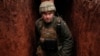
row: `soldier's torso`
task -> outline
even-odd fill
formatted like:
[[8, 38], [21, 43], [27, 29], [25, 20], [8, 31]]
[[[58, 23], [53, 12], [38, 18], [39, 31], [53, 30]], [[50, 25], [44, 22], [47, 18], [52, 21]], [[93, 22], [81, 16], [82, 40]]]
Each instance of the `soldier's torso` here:
[[53, 51], [57, 51], [58, 42], [57, 37], [58, 39], [56, 29], [56, 18], [53, 18], [53, 21], [49, 24], [45, 24], [42, 20], [38, 22], [41, 24], [37, 26], [41, 27], [39, 29], [40, 35], [40, 39], [39, 40], [43, 49], [47, 51], [49, 50], [50, 52], [50, 50]]

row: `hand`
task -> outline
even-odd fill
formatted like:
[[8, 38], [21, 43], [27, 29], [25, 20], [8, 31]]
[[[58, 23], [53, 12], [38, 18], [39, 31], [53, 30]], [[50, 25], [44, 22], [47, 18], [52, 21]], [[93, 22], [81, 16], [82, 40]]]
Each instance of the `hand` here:
[[46, 40], [44, 38], [40, 38], [40, 40], [42, 43]]
[[44, 52], [41, 47], [40, 45], [37, 49], [37, 53], [36, 51], [37, 56], [45, 56], [44, 53]]

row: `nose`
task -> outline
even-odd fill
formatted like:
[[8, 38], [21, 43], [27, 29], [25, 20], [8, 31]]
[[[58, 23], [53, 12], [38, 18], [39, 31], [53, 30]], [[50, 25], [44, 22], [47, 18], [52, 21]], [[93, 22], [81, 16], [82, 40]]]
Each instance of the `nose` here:
[[46, 18], [49, 18], [49, 14], [46, 14]]

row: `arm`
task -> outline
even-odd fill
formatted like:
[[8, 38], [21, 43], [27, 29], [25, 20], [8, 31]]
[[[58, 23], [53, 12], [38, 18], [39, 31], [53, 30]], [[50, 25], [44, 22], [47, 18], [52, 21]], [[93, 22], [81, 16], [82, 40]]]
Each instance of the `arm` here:
[[36, 55], [39, 56], [44, 56], [44, 52], [41, 47], [40, 42], [40, 34], [38, 24], [36, 24], [35, 27], [35, 31], [36, 43]]
[[60, 35], [59, 40], [61, 44], [61, 47], [59, 51], [59, 56], [71, 56], [72, 54], [72, 52], [73, 42], [71, 33], [66, 23], [62, 20], [61, 22]]

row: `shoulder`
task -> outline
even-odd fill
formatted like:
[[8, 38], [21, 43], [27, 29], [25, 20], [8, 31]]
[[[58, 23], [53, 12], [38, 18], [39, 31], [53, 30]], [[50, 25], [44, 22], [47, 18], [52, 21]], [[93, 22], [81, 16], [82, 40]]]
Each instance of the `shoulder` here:
[[63, 19], [62, 17], [58, 16], [59, 17], [55, 17], [57, 25], [58, 24], [60, 23], [62, 26], [62, 24], [66, 24], [66, 23]]
[[42, 18], [38, 18], [40, 19], [36, 20], [35, 25], [36, 29], [39, 31], [43, 25], [43, 21]]
[[42, 18], [38, 18], [40, 19], [36, 20], [35, 25], [38, 26], [42, 23]]
[[56, 17], [56, 25], [61, 27], [62, 28], [68, 28], [68, 26], [66, 22], [64, 21], [62, 17]]

